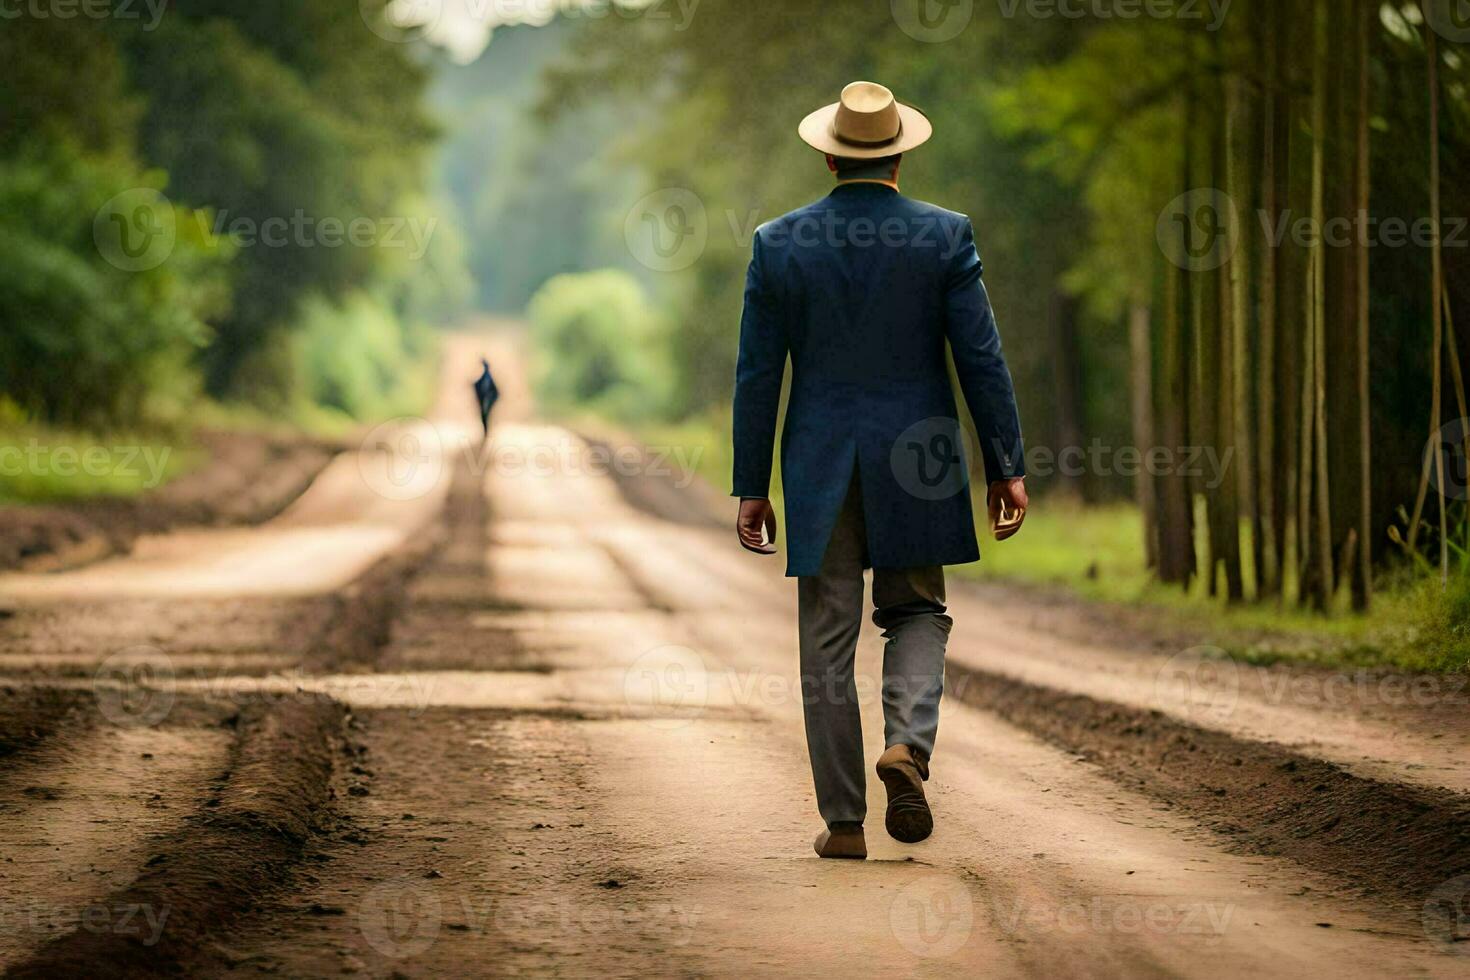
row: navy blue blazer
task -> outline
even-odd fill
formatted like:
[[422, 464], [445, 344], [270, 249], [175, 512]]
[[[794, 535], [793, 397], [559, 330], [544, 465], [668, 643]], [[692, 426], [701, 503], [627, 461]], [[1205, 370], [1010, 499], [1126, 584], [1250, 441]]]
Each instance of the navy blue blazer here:
[[979, 558], [969, 485], [969, 466], [948, 370], [947, 344], [976, 427], [988, 481], [1024, 476], [1024, 450], [1013, 386], [986, 290], [969, 218], [910, 198], [881, 183], [839, 184], [828, 197], [757, 228], [747, 280], [734, 401], [734, 496], [768, 496], [779, 405], [788, 354], [792, 365], [792, 384], [781, 445], [790, 577], [818, 575], [840, 507], [857, 474], [866, 521], [870, 567], [899, 569], [970, 563]]

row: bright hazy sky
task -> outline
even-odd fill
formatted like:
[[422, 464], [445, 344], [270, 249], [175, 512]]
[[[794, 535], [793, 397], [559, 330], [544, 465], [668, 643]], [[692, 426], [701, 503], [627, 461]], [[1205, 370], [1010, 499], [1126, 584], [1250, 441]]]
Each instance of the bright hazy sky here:
[[[559, 11], [586, 8], [606, 8], [609, 0], [392, 0], [389, 10], [390, 20], [400, 27], [422, 26], [431, 41], [445, 48], [457, 61], [468, 62], [479, 56], [489, 42], [494, 29], [499, 26], [517, 24], [546, 25]], [[616, 0], [618, 7], [631, 8], [645, 7], [654, 0]]]

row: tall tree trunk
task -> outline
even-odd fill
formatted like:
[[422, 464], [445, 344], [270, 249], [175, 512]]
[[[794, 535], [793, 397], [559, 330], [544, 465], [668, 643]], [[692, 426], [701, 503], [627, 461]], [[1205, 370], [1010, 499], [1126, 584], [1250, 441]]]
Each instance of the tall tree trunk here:
[[[1373, 550], [1374, 528], [1372, 504], [1370, 361], [1371, 294], [1370, 285], [1370, 249], [1361, 235], [1355, 244], [1357, 263], [1357, 369], [1359, 476], [1359, 560], [1354, 586], [1354, 608], [1364, 612], [1371, 606], [1373, 587]], [[1374, 0], [1357, 0], [1357, 60], [1358, 82], [1357, 103], [1356, 206], [1358, 215], [1366, 222], [1371, 204], [1371, 154], [1370, 131], [1371, 97], [1371, 40], [1376, 5]]]
[[1356, 141], [1359, 0], [1336, 0], [1328, 26], [1326, 88], [1327, 118], [1324, 130], [1324, 214], [1333, 233], [1325, 243], [1323, 342], [1325, 403], [1333, 409], [1325, 414], [1327, 470], [1331, 495], [1331, 550], [1335, 560], [1332, 596], [1341, 591], [1356, 591], [1358, 559], [1360, 492], [1359, 412], [1354, 407], [1358, 389], [1359, 275], [1357, 250], [1364, 237], [1355, 217], [1358, 211]]
[[[1076, 299], [1057, 289], [1052, 295], [1050, 306], [1052, 349], [1056, 358], [1053, 375], [1053, 392], [1056, 415], [1058, 446], [1057, 458], [1062, 459], [1069, 446], [1083, 448], [1083, 371], [1077, 322], [1078, 304]], [[1087, 475], [1084, 471], [1081, 475], [1059, 473], [1060, 491], [1081, 501], [1086, 495]]]
[[[1316, 352], [1314, 333], [1316, 311], [1315, 270], [1316, 251], [1310, 247], [1303, 247], [1298, 271], [1302, 301], [1299, 323], [1300, 332], [1298, 389], [1299, 401], [1297, 448], [1298, 458], [1296, 529], [1298, 601], [1304, 605], [1312, 600], [1316, 575], [1314, 562], [1313, 505], [1315, 486], [1315, 401], [1313, 392]], [[1310, 217], [1314, 217], [1318, 129], [1314, 127], [1309, 141], [1303, 141], [1299, 155], [1302, 188], [1297, 189]], [[1297, 7], [1300, 50], [1314, 51], [1317, 43], [1317, 0], [1301, 0]], [[1314, 57], [1306, 71], [1307, 111], [1309, 120], [1315, 119], [1321, 89], [1316, 83], [1317, 62]]]
[[[1134, 301], [1129, 312], [1129, 324], [1131, 379], [1131, 418], [1134, 444], [1143, 455], [1156, 443], [1153, 386], [1153, 353], [1151, 339], [1152, 312], [1146, 302]], [[1158, 518], [1153, 477], [1148, 473], [1145, 465], [1135, 478], [1135, 496], [1142, 518], [1147, 566], [1156, 570], [1159, 566], [1159, 547]]]
[[[1279, 484], [1278, 583], [1284, 595], [1289, 581], [1299, 598], [1305, 561], [1301, 538], [1300, 502], [1306, 491], [1302, 483], [1301, 410], [1301, 375], [1303, 370], [1307, 285], [1303, 250], [1289, 234], [1276, 248], [1277, 350], [1280, 365], [1277, 371], [1276, 405], [1281, 410], [1275, 469]], [[1304, 196], [1301, 185], [1309, 168], [1302, 165], [1302, 140], [1298, 131], [1295, 93], [1305, 88], [1296, 54], [1310, 42], [1302, 35], [1302, 0], [1283, 0], [1274, 7], [1275, 33], [1285, 41], [1277, 44], [1277, 158], [1276, 211], [1270, 216], [1273, 221], [1298, 218], [1296, 210]]]
[[1313, 247], [1312, 383], [1314, 398], [1315, 483], [1313, 491], [1316, 523], [1315, 551], [1317, 584], [1317, 606], [1325, 612], [1330, 609], [1334, 582], [1326, 408], [1326, 247], [1321, 232], [1325, 225], [1325, 144], [1328, 47], [1328, 21], [1327, 0], [1316, 0], [1314, 16], [1313, 167], [1313, 216], [1318, 235]]
[[1315, 324], [1317, 297], [1315, 288], [1316, 270], [1316, 256], [1309, 250], [1304, 268], [1302, 334], [1300, 369], [1299, 454], [1297, 515], [1298, 599], [1304, 604], [1311, 599], [1315, 574], [1312, 557], [1314, 551], [1312, 508], [1315, 488], [1314, 469], [1315, 414], [1314, 383], [1316, 368]]
[[[1188, 444], [1188, 381], [1190, 365], [1184, 331], [1182, 286], [1183, 270], [1166, 258], [1164, 266], [1163, 327], [1160, 347], [1161, 435], [1163, 445], [1175, 451]], [[1160, 558], [1158, 571], [1161, 581], [1188, 587], [1195, 574], [1193, 511], [1188, 477], [1176, 467], [1159, 477], [1158, 492], [1161, 522], [1159, 536]]]
[[[1267, 242], [1259, 252], [1259, 314], [1257, 372], [1257, 473], [1256, 578], [1259, 598], [1274, 597], [1280, 593], [1279, 537], [1277, 523], [1277, 490], [1275, 485], [1282, 475], [1276, 471], [1276, 335], [1278, 246]], [[1265, 16], [1258, 16], [1263, 83], [1262, 120], [1259, 130], [1261, 145], [1260, 197], [1262, 212], [1274, 223], [1278, 212], [1276, 151], [1277, 147], [1277, 32]]]
[[[1185, 272], [1180, 266], [1166, 258], [1164, 266], [1162, 335], [1160, 345], [1161, 437], [1165, 446], [1175, 451], [1189, 443], [1189, 413], [1191, 364], [1185, 332], [1186, 302]], [[1160, 477], [1157, 484], [1161, 522], [1159, 536], [1160, 558], [1158, 572], [1162, 581], [1188, 588], [1196, 572], [1192, 494], [1189, 479], [1185, 473], [1175, 468]], [[1181, 138], [1187, 143], [1190, 135], [1188, 101], [1180, 107]], [[1190, 187], [1189, 155], [1186, 151], [1182, 172], [1181, 190]], [[1182, 227], [1179, 231], [1181, 237], [1186, 233]], [[1186, 254], [1181, 250], [1174, 255]]]
[[[1213, 298], [1209, 287], [1212, 281], [1210, 273], [1191, 270], [1184, 277], [1189, 324], [1189, 339], [1191, 374], [1189, 416], [1191, 445], [1199, 447], [1216, 446], [1212, 366], [1216, 359], [1210, 323]], [[1195, 76], [1191, 75], [1186, 87], [1185, 163], [1186, 187], [1213, 186], [1213, 176], [1209, 173], [1208, 159], [1201, 163], [1200, 140], [1198, 136], [1201, 98]], [[1203, 577], [1208, 595], [1215, 596], [1218, 590], [1217, 564], [1220, 552], [1218, 547], [1215, 496], [1197, 475], [1191, 479], [1191, 501], [1202, 498], [1205, 502], [1204, 554], [1199, 564], [1199, 572]], [[1191, 41], [1189, 54], [1192, 61], [1198, 52]]]
[[1433, 241], [1432, 260], [1432, 290], [1433, 328], [1431, 444], [1434, 448], [1440, 517], [1440, 560], [1442, 583], [1447, 589], [1449, 571], [1447, 511], [1445, 489], [1445, 459], [1439, 435], [1442, 422], [1442, 390], [1444, 331], [1442, 298], [1444, 291], [1443, 256], [1441, 232], [1440, 137], [1440, 103], [1438, 73], [1439, 57], [1435, 30], [1425, 29], [1427, 50], [1430, 109], [1430, 200]]
[[[1454, 319], [1451, 310], [1449, 289], [1446, 287], [1443, 293], [1444, 336], [1448, 363], [1460, 419], [1467, 420], [1461, 431], [1462, 442], [1461, 451], [1464, 458], [1470, 461], [1470, 404], [1467, 404], [1467, 397]], [[1470, 535], [1470, 522], [1467, 522], [1466, 531]]]
[[[1220, 486], [1220, 535], [1223, 551], [1228, 599], [1235, 603], [1244, 599], [1240, 533], [1242, 513], [1242, 473], [1250, 474], [1248, 445], [1242, 440], [1241, 392], [1244, 351], [1243, 327], [1246, 314], [1243, 302], [1246, 260], [1238, 251], [1220, 271], [1218, 283], [1220, 291], [1218, 312], [1220, 380], [1218, 395], [1220, 459], [1229, 459], [1237, 471]], [[1217, 53], [1221, 60], [1224, 109], [1216, 151], [1216, 173], [1222, 180], [1230, 200], [1240, 201], [1236, 139], [1241, 111], [1240, 77], [1225, 64], [1224, 44], [1217, 41]]]
[[[1443, 295], [1444, 332], [1451, 378], [1458, 408], [1458, 417], [1462, 420], [1460, 433], [1461, 441], [1459, 450], [1462, 462], [1470, 459], [1470, 411], [1462, 369], [1455, 324], [1451, 308], [1449, 290], [1446, 286]], [[1465, 546], [1466, 552], [1470, 554], [1470, 520], [1466, 520], [1464, 529], [1466, 537]]]

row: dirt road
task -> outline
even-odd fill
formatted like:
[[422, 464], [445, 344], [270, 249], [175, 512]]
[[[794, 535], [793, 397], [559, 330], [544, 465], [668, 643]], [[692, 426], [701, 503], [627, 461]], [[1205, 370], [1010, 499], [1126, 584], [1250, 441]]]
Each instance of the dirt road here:
[[[778, 564], [741, 553], [708, 491], [658, 472], [657, 456], [594, 443], [531, 418], [515, 374], [503, 372], [508, 392], [489, 451], [479, 452], [452, 383], [433, 426], [391, 428], [389, 470], [342, 458], [280, 523], [207, 540], [170, 536], [136, 555], [63, 576], [1, 578], [0, 667], [9, 678], [0, 781], [0, 962], [22, 977], [89, 962], [93, 974], [133, 975], [157, 965], [224, 976], [783, 975], [1191, 976], [1463, 976], [1467, 845], [1464, 709], [1447, 689], [1409, 704], [1390, 698], [1317, 699], [1327, 680], [1297, 675], [1287, 696], [1272, 675], [1213, 660], [1090, 642], [1040, 609], [957, 588], [952, 671], [930, 791], [938, 831], [914, 848], [882, 835], [883, 787], [870, 775], [869, 862], [819, 862], [809, 848], [816, 830], [795, 670], [795, 593]], [[868, 743], [880, 750], [879, 639], [870, 628], [860, 650]], [[238, 834], [249, 853], [191, 859], [191, 842]]]

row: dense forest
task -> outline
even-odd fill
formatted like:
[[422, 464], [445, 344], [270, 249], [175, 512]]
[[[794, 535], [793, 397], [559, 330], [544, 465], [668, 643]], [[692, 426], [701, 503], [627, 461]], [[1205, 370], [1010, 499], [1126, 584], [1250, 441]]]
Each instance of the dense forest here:
[[[1082, 17], [999, 15], [980, 6], [959, 31], [898, 30], [890, 4], [848, 4], [837, 18], [828, 6], [757, 1], [703, 5], [684, 31], [654, 19], [588, 24], [546, 101], [550, 110], [659, 93], [659, 112], [642, 114], [634, 139], [655, 187], [692, 189], [706, 208], [710, 241], [700, 261], [664, 288], [680, 326], [670, 335], [680, 413], [723, 404], [730, 390], [748, 228], [819, 195], [827, 178], [820, 160], [793, 138], [794, 122], [854, 77], [877, 78], [932, 116], [939, 137], [903, 163], [904, 190], [972, 215], [1017, 382], [1038, 482], [1088, 501], [1132, 494], [1145, 514], [1147, 558], [1164, 581], [1205, 586], [1231, 599], [1280, 597], [1327, 609], [1341, 596], [1366, 608], [1378, 566], [1414, 561], [1441, 574], [1464, 565], [1470, 538], [1464, 490], [1462, 355], [1453, 320], [1470, 296], [1466, 181], [1470, 68], [1443, 5], [1352, 0], [1236, 0], [1222, 16]], [[1189, 462], [1196, 455], [1216, 461], [1223, 478]]]
[[140, 4], [106, 17], [8, 16], [0, 33], [0, 57], [6, 66], [0, 101], [0, 398], [32, 418], [97, 428], [158, 422], [185, 415], [199, 396], [247, 402], [279, 414], [306, 406], [363, 418], [392, 405], [404, 364], [425, 353], [432, 340], [422, 324], [441, 320], [470, 297], [453, 226], [441, 226], [427, 197], [430, 157], [438, 132], [425, 101], [431, 66], [421, 51], [376, 37], [364, 24], [372, 8], [323, 0], [272, 0], [244, 5], [213, 0], [175, 0], [148, 17]]
[[[585, 16], [588, 5], [557, 2], [564, 16], [517, 27], [474, 25], [456, 41], [418, 38], [390, 0], [268, 0], [253, 4], [174, 0], [155, 18], [12, 18], [0, 29], [0, 255], [0, 417], [101, 429], [186, 418], [201, 399], [248, 404], [282, 417], [370, 418], [398, 408], [440, 325], [473, 307], [529, 316], [543, 350], [542, 394], [628, 419], [721, 422], [731, 392], [744, 270], [755, 225], [824, 194], [831, 175], [794, 134], [796, 122], [855, 78], [880, 80], [933, 118], [938, 138], [903, 162], [904, 191], [972, 215], [1018, 387], [1037, 489], [1082, 502], [1137, 501], [1147, 561], [1161, 580], [1228, 598], [1367, 608], [1382, 574], [1464, 575], [1470, 559], [1464, 342], [1456, 330], [1470, 294], [1468, 31], [1445, 0], [1238, 0], [1222, 5], [1157, 4], [1135, 17], [1105, 2], [1081, 18], [1038, 4], [947, 5], [936, 22], [888, 0], [617, 4], [623, 16]], [[699, 254], [674, 268], [641, 254], [634, 241], [649, 201], [676, 201], [666, 215], [699, 230]]]

